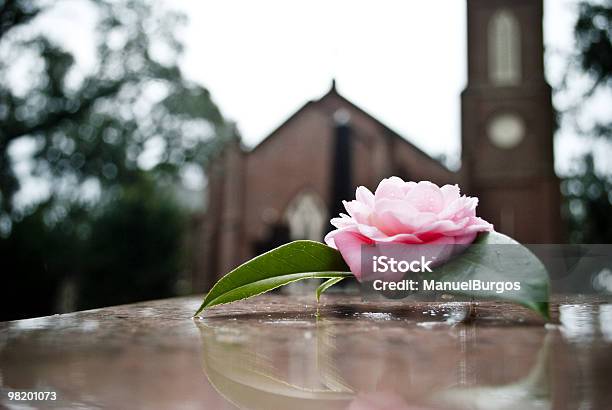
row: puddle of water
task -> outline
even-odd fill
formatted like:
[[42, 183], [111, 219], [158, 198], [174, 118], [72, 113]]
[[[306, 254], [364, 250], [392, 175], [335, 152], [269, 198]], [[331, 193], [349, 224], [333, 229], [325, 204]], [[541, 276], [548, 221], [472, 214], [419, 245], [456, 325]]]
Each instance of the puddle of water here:
[[567, 339], [574, 342], [588, 342], [592, 341], [596, 334], [597, 330], [597, 308], [592, 305], [576, 304], [559, 305], [559, 319], [561, 326], [560, 330]]
[[358, 318], [362, 318], [380, 321], [398, 320], [400, 318], [394, 318], [392, 314], [387, 313], [375, 312], [357, 312], [353, 314], [353, 317]]
[[608, 342], [612, 342], [612, 304], [604, 304], [599, 306], [599, 321], [601, 332], [604, 338]]
[[205, 319], [190, 320], [194, 303], [189, 300], [184, 311], [152, 321], [151, 314], [164, 309], [138, 310], [140, 317], [124, 308], [102, 315], [90, 312], [5, 324], [0, 334], [0, 372], [2, 384], [20, 383], [32, 389], [45, 385], [62, 393], [72, 408], [85, 400], [93, 407], [100, 403], [119, 409], [135, 391], [147, 393], [127, 407], [167, 408], [189, 408], [202, 403], [208, 408], [301, 408], [326, 409], [383, 408], [429, 408], [553, 408], [561, 404], [568, 408], [607, 408], [612, 401], [612, 390], [607, 386], [612, 378], [612, 304], [566, 303], [559, 308], [559, 324], [546, 324], [531, 320], [527, 310], [509, 305], [481, 304], [472, 318], [469, 303], [364, 303], [360, 301], [324, 305], [317, 316], [314, 309], [279, 298], [265, 296], [245, 307], [238, 305], [207, 314]]

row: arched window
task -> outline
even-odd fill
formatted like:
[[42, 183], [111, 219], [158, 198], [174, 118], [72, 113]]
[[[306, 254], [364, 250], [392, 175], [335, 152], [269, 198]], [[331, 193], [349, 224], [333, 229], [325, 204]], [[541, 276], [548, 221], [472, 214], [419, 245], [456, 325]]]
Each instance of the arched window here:
[[494, 85], [503, 86], [510, 86], [519, 84], [521, 80], [521, 35], [519, 22], [511, 11], [507, 10], [500, 10], [493, 15], [489, 24], [488, 43], [488, 57], [489, 79]]
[[291, 240], [306, 239], [320, 241], [323, 237], [326, 220], [326, 210], [323, 202], [316, 193], [309, 191], [304, 191], [297, 195], [290, 203], [285, 214], [285, 218], [289, 227], [290, 235]]

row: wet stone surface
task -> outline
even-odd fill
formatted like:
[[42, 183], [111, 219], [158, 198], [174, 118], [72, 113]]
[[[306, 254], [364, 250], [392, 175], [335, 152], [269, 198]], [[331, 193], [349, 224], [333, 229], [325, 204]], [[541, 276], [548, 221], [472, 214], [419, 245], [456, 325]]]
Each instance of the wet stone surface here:
[[[265, 296], [211, 309], [198, 319], [190, 318], [202, 299], [198, 297], [170, 299], [20, 321], [0, 323], [0, 408], [33, 408], [228, 409], [234, 408], [277, 409], [303, 409], [528, 408], [610, 408], [612, 393], [612, 301], [567, 297], [555, 298], [552, 323], [545, 324], [538, 316], [518, 306], [495, 303], [450, 303], [362, 302], [357, 296], [325, 295], [318, 309], [313, 296]], [[15, 390], [56, 391], [56, 402], [9, 402], [7, 392]]]

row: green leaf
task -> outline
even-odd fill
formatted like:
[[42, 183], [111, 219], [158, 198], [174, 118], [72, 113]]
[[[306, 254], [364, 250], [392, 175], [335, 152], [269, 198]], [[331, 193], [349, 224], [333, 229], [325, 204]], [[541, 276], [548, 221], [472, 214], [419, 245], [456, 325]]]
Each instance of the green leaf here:
[[547, 271], [543, 264], [531, 251], [514, 240], [502, 234], [494, 232], [480, 234], [474, 243], [462, 254], [445, 264], [435, 269], [433, 275], [438, 282], [460, 282], [472, 280], [520, 282], [520, 291], [513, 290], [509, 292], [497, 293], [493, 290], [487, 291], [447, 291], [446, 293], [472, 297], [499, 300], [504, 300], [525, 306], [541, 314], [544, 318], [549, 319], [549, 279]]
[[351, 272], [338, 251], [319, 242], [301, 240], [288, 243], [256, 257], [244, 263], [224, 276], [217, 282], [206, 296], [202, 305], [194, 315], [201, 313], [206, 308], [247, 298], [266, 292], [295, 281], [313, 278], [343, 278], [352, 276]]
[[346, 277], [336, 277], [338, 278], [333, 278], [329, 279], [320, 285], [316, 290], [316, 296], [317, 302], [319, 302], [321, 294], [324, 292], [332, 286], [338, 283], [344, 279]]
[[[475, 242], [463, 253], [435, 270], [431, 277], [438, 282], [466, 282], [472, 280], [479, 280], [485, 282], [520, 282], [521, 289], [497, 294], [495, 290], [469, 291], [444, 291], [446, 293], [483, 299], [503, 300], [523, 305], [537, 312], [547, 319], [549, 318], [549, 280], [547, 270], [540, 260], [528, 249], [512, 239], [496, 232], [480, 234]], [[295, 241], [272, 250], [243, 264], [220, 279], [206, 296], [203, 303], [195, 315], [210, 307], [251, 297], [299, 280], [315, 278], [329, 279], [316, 290], [317, 301], [325, 290], [352, 274], [338, 251], [323, 244], [312, 241]]]

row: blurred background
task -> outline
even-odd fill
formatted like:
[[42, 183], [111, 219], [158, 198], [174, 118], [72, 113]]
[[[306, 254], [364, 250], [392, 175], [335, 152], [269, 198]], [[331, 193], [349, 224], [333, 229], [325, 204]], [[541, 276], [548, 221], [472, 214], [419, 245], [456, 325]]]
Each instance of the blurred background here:
[[503, 231], [524, 242], [612, 243], [612, 1], [542, 0], [466, 0], [354, 2], [211, 1], [83, 0], [0, 0], [0, 269], [2, 273], [0, 321], [205, 291], [215, 279], [246, 258], [295, 238], [321, 239], [341, 200], [352, 197], [356, 184], [374, 189], [381, 177], [397, 175], [407, 179], [461, 184], [463, 191], [481, 197], [480, 213]]

